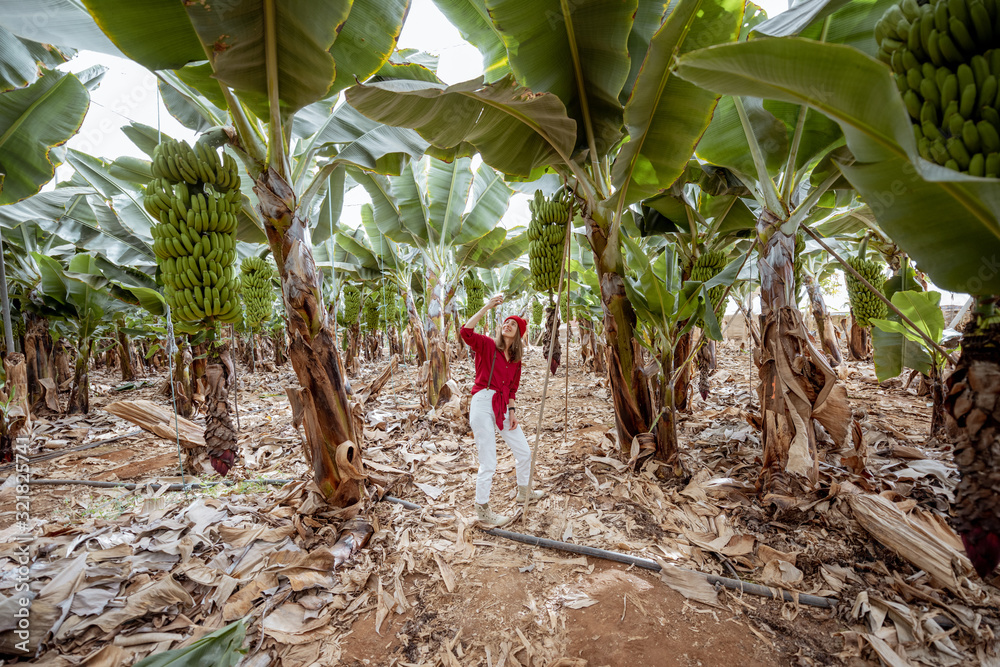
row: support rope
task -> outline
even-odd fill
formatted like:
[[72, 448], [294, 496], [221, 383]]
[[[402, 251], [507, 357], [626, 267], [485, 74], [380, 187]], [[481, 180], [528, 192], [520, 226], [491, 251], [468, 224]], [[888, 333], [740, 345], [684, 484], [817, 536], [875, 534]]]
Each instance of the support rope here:
[[[550, 329], [550, 337], [545, 367], [543, 371], [544, 375], [543, 388], [539, 410], [539, 416], [534, 441], [532, 445], [528, 484], [521, 519], [526, 522], [527, 518], [527, 512], [531, 499], [534, 474], [539, 439], [543, 421], [545, 404], [550, 373], [551, 361], [558, 332], [557, 326], [554, 331]], [[561, 302], [563, 282], [567, 277], [566, 272], [566, 260], [569, 250], [570, 240], [572, 232], [573, 206], [569, 206], [567, 225], [562, 260], [560, 264], [560, 276], [555, 307], [555, 312], [552, 320], [554, 326], [558, 320], [559, 310]]]

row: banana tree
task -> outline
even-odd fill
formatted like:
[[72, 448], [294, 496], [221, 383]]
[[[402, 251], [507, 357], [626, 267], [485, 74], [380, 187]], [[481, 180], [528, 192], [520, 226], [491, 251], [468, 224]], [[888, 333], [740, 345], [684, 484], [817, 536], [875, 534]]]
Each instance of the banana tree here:
[[373, 175], [362, 182], [373, 202], [374, 220], [380, 234], [397, 243], [405, 243], [419, 250], [425, 272], [426, 287], [425, 292], [426, 313], [423, 330], [428, 360], [426, 399], [428, 407], [436, 407], [441, 397], [441, 389], [449, 379], [446, 333], [446, 317], [463, 277], [474, 267], [492, 268], [511, 261], [525, 253], [529, 241], [524, 233], [508, 238], [508, 231], [499, 225], [512, 193], [500, 173], [484, 164], [473, 172], [471, 158], [457, 158], [450, 164], [428, 156], [407, 165], [399, 176], [386, 178]]
[[552, 169], [574, 190], [584, 218], [599, 277], [619, 442], [627, 448], [635, 436], [655, 428], [656, 419], [634, 336], [636, 316], [624, 289], [624, 268], [619, 239], [623, 216], [631, 204], [665, 191], [684, 170], [699, 136], [704, 132], [718, 98], [674, 76], [675, 56], [697, 48], [736, 40], [745, 15], [743, 0], [680, 0], [665, 17], [667, 3], [583, 1], [576, 2], [509, 0], [437, 0], [438, 7], [483, 54], [487, 77], [450, 86], [390, 80], [354, 87], [347, 92], [348, 102], [366, 116], [391, 125], [412, 128], [437, 149], [479, 152], [484, 162], [502, 173], [530, 180]]
[[828, 356], [831, 366], [836, 367], [843, 361], [833, 324], [831, 323], [823, 294], [823, 282], [829, 279], [838, 265], [832, 262], [822, 249], [808, 248], [804, 254], [802, 265], [802, 278], [819, 339], [823, 350]]
[[653, 406], [656, 416], [654, 433], [637, 436], [638, 456], [633, 443], [629, 443], [633, 461], [650, 454], [663, 463], [674, 477], [681, 477], [685, 474], [679, 453], [676, 424], [675, 386], [684, 367], [690, 362], [688, 349], [678, 350], [680, 343], [701, 319], [705, 334], [715, 340], [721, 340], [721, 333], [710, 295], [710, 289], [732, 283], [740, 269], [740, 261], [734, 262], [709, 282], [682, 280], [681, 264], [674, 244], [660, 241], [646, 248], [627, 236], [622, 236], [630, 265], [636, 272], [626, 277], [625, 287], [640, 316], [642, 334], [636, 341], [647, 349], [652, 359], [641, 371], [654, 379]]
[[[844, 131], [834, 122], [792, 96], [759, 95], [742, 97], [744, 93], [705, 84], [706, 77], [692, 65], [698, 55], [727, 53], [758, 43], [758, 39], [682, 55], [679, 75], [709, 90], [726, 93], [695, 153], [706, 161], [729, 168], [749, 187], [760, 208], [756, 223], [761, 291], [761, 361], [759, 390], [763, 412], [763, 469], [758, 484], [759, 490], [775, 493], [776, 500], [814, 484], [818, 477], [813, 418], [823, 424], [837, 443], [845, 442], [850, 415], [846, 392], [824, 355], [812, 345], [796, 300], [795, 267], [796, 236], [800, 226], [816, 224], [828, 216], [830, 207], [849, 205], [853, 196], [835, 161], [843, 154]], [[876, 2], [850, 3], [858, 6], [840, 9], [841, 4], [819, 0], [789, 17], [781, 16], [750, 29], [763, 35], [779, 29], [802, 31], [830, 41], [854, 41], [874, 51], [874, 41], [857, 38], [879, 18], [871, 13]], [[790, 26], [781, 22], [795, 19]], [[760, 40], [770, 44], [779, 40]]]
[[[375, 220], [375, 215], [371, 205], [366, 203], [361, 208], [361, 226], [354, 231], [344, 230], [335, 234], [336, 244], [333, 266], [339, 275], [349, 276], [359, 281], [363, 280], [379, 282], [388, 281], [397, 289], [403, 300], [411, 335], [415, 341], [418, 365], [422, 365], [426, 358], [426, 350], [423, 331], [416, 308], [411, 284], [413, 275], [420, 270], [418, 251], [410, 246], [397, 243], [380, 232]], [[351, 169], [354, 180], [377, 187], [370, 174]]]
[[[57, 260], [34, 251], [32, 255], [41, 273], [36, 302], [45, 316], [63, 318], [72, 334], [77, 353], [72, 386], [67, 409], [68, 413], [89, 412], [89, 365], [97, 337], [104, 332], [113, 331], [112, 319], [115, 314], [129, 307], [128, 303], [113, 296], [114, 285], [101, 271], [94, 256], [89, 254], [77, 254], [70, 259], [66, 270]], [[162, 297], [154, 290], [142, 286], [120, 291], [129, 294], [129, 299], [141, 303], [156, 314], [164, 313]]]
[[870, 56], [874, 51], [795, 38], [765, 39], [682, 57], [681, 75], [705, 87], [728, 94], [751, 95], [806, 105], [836, 121], [843, 128], [852, 157], [839, 165], [846, 177], [871, 207], [881, 227], [940, 288], [970, 294], [978, 301], [973, 321], [964, 332], [961, 357], [946, 383], [946, 420], [954, 435], [955, 455], [961, 476], [955, 500], [955, 525], [978, 572], [985, 577], [1000, 561], [1000, 462], [996, 457], [995, 435], [1000, 419], [997, 384], [988, 379], [1000, 375], [996, 352], [1000, 331], [995, 309], [1000, 293], [1000, 209], [996, 179], [970, 177], [921, 158], [909, 116], [889, 67]]
[[[0, 127], [5, 128], [0, 138], [0, 207], [22, 200], [36, 193], [54, 177], [56, 161], [52, 151], [70, 139], [80, 129], [90, 101], [86, 82], [92, 78], [99, 78], [99, 70], [94, 70], [81, 76], [55, 70], [56, 66], [68, 61], [74, 54], [73, 50], [43, 44], [29, 38], [19, 37], [0, 25], [0, 51], [3, 55], [0, 71]], [[0, 252], [0, 307], [5, 347], [8, 354], [14, 354], [13, 334], [5, 263]], [[10, 363], [20, 363], [13, 356]]]
[[[37, 252], [66, 263], [74, 253], [74, 248], [59, 237], [43, 232], [35, 221], [30, 220], [10, 226], [0, 220], [0, 227], [4, 233], [4, 260], [7, 265], [7, 286], [12, 304], [16, 305], [18, 316], [24, 321], [23, 349], [26, 385], [24, 397], [31, 413], [36, 413], [43, 405], [51, 412], [60, 412], [59, 397], [60, 376], [58, 372], [56, 351], [48, 320], [33, 307], [35, 293], [41, 282], [41, 272], [33, 254]], [[16, 204], [0, 209], [0, 214], [22, 205]]]
[[[744, 184], [726, 169], [703, 166], [693, 160], [680, 179], [664, 194], [642, 202], [643, 215], [638, 220], [642, 235], [663, 234], [674, 241], [675, 252], [680, 262], [682, 278], [703, 281], [714, 276], [724, 268], [736, 240], [749, 236], [754, 228], [755, 217], [743, 198], [751, 194]], [[702, 398], [707, 398], [709, 382], [708, 375], [715, 358], [715, 342], [706, 338], [699, 343], [698, 364], [701, 374]], [[674, 404], [679, 411], [689, 409], [689, 387], [693, 373], [689, 364], [680, 368], [675, 388]], [[679, 337], [676, 353], [682, 360], [687, 359], [692, 348], [692, 330]], [[718, 286], [711, 294], [716, 311], [726, 286]]]
[[119, 52], [154, 72], [178, 94], [171, 96], [175, 111], [194, 123], [200, 115], [210, 127], [224, 119], [234, 126], [212, 134], [211, 140], [224, 142], [243, 162], [252, 184], [259, 215], [281, 275], [290, 339], [290, 355], [301, 387], [297, 391], [303, 405], [305, 429], [316, 481], [329, 501], [340, 506], [352, 503], [360, 497], [360, 433], [355, 433], [330, 319], [321, 297], [320, 273], [316, 269], [309, 237], [311, 212], [320, 188], [308, 180], [316, 174], [325, 183], [328, 173], [314, 174], [311, 166], [304, 169], [305, 180], [297, 180], [292, 143], [297, 113], [380, 71], [390, 57], [408, 7], [408, 1], [329, 0], [319, 3], [236, 2], [223, 5], [187, 4], [161, 0], [144, 4], [141, 12], [122, 12], [120, 4], [109, 0], [86, 0], [87, 14], [70, 13], [71, 2], [64, 0], [53, 7], [81, 27], [64, 42], [106, 52]]

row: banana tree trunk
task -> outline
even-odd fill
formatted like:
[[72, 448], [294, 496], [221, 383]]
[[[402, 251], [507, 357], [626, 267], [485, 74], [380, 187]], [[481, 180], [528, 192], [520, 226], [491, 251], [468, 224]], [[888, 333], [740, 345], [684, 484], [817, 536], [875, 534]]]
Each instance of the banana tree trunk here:
[[132, 362], [131, 345], [120, 325], [116, 327], [117, 340], [119, 345], [118, 355], [120, 359], [121, 373], [121, 378], [123, 382], [129, 382], [135, 380], [135, 374]]
[[699, 393], [703, 401], [708, 399], [711, 389], [711, 375], [717, 366], [716, 351], [715, 341], [708, 340], [704, 342], [698, 352], [697, 357], [699, 376]]
[[419, 369], [427, 360], [427, 344], [424, 334], [419, 314], [411, 293], [408, 289], [405, 293], [405, 301], [410, 333], [413, 339], [416, 353], [416, 362]]
[[276, 367], [280, 367], [286, 362], [287, 346], [285, 334], [284, 330], [279, 330], [276, 332], [272, 333], [271, 338], [274, 354], [274, 362]]
[[426, 337], [429, 369], [427, 375], [427, 398], [428, 406], [432, 408], [437, 406], [441, 396], [441, 389], [449, 378], [448, 357], [445, 336], [445, 319], [444, 315], [445, 301], [445, 287], [436, 275], [432, 274], [428, 292], [427, 313], [424, 332]]
[[11, 463], [15, 458], [15, 442], [20, 433], [26, 426], [30, 426], [30, 417], [27, 400], [27, 381], [24, 354], [12, 352], [9, 347], [4, 356], [3, 365], [7, 382], [0, 389], [0, 403], [10, 402], [9, 409], [0, 411], [0, 464]]
[[206, 367], [205, 418], [205, 441], [210, 464], [219, 475], [224, 477], [235, 464], [238, 455], [237, 444], [237, 432], [232, 422], [228, 396], [234, 384], [235, 371], [229, 344], [219, 343], [212, 347], [212, 352]]
[[[637, 360], [641, 358], [639, 345], [635, 338], [636, 314], [626, 294], [623, 277], [605, 256], [609, 241], [609, 223], [585, 208], [583, 212], [587, 236], [593, 252], [600, 285], [601, 298], [604, 309], [604, 335], [608, 350], [607, 354], [608, 370], [615, 410], [616, 426], [619, 446], [624, 454], [629, 455], [633, 438], [642, 433], [650, 432], [653, 427], [654, 412], [649, 384]], [[609, 254], [620, 258], [620, 253], [614, 252]]]
[[280, 273], [290, 341], [289, 356], [300, 385], [296, 391], [303, 407], [302, 419], [314, 474], [314, 481], [330, 504], [341, 507], [353, 504], [362, 496], [361, 447], [360, 432], [356, 430], [333, 329], [322, 300], [321, 275], [316, 268], [310, 240], [308, 221], [299, 215], [297, 197], [291, 185], [271, 167], [257, 178], [254, 187], [269, 243]]
[[805, 277], [805, 284], [818, 334], [823, 350], [828, 356], [832, 366], [836, 367], [843, 361], [833, 326], [830, 322], [828, 313], [820, 287], [808, 273]]
[[66, 382], [70, 380], [72, 376], [72, 370], [70, 364], [70, 356], [68, 347], [65, 341], [61, 341], [55, 348], [55, 361], [56, 375], [55, 379], [57, 388], [62, 386]]
[[849, 340], [849, 347], [850, 357], [852, 361], [869, 361], [872, 353], [870, 335], [869, 329], [858, 325], [852, 310], [851, 317], [852, 321]]
[[2, 363], [4, 369], [6, 380], [4, 385], [7, 399], [11, 401], [11, 407], [19, 406], [24, 414], [25, 425], [30, 426], [31, 417], [30, 412], [30, 405], [28, 399], [28, 389], [27, 370], [25, 356], [21, 353], [7, 352]]
[[795, 237], [781, 232], [780, 225], [784, 222], [765, 210], [758, 219], [757, 228], [761, 249], [758, 262], [761, 279], [761, 348], [759, 373], [760, 381], [759, 392], [763, 414], [763, 461], [757, 488], [762, 492], [791, 496], [804, 487], [803, 479], [811, 486], [819, 480], [815, 432], [811, 419], [820, 421], [840, 447], [846, 439], [851, 416], [845, 390], [828, 364], [825, 356], [812, 346], [802, 315], [794, 303], [794, 257]]
[[26, 319], [25, 350], [28, 391], [28, 403], [35, 410], [43, 403], [51, 410], [58, 412], [58, 385], [60, 384], [52, 340], [49, 331], [48, 319], [28, 312]]
[[[687, 364], [681, 371], [674, 388], [674, 405], [677, 411], [687, 411], [691, 408], [689, 402], [690, 388], [692, 376], [691, 365]], [[675, 354], [674, 358], [682, 362], [687, 359], [691, 352], [692, 336], [690, 331], [681, 336], [675, 348]]]
[[[193, 413], [193, 379], [192, 374], [193, 358], [191, 350], [186, 343], [182, 342], [178, 347], [173, 359], [173, 376], [170, 381], [173, 385], [173, 396], [178, 414], [189, 419]], [[170, 397], [170, 387], [168, 386], [166, 393]]]
[[398, 356], [402, 359], [402, 346], [400, 342], [400, 337], [398, 329], [394, 326], [389, 328], [387, 332], [389, 349], [390, 351], [390, 358], [393, 356]]
[[346, 346], [344, 363], [347, 374], [353, 376], [357, 375], [360, 370], [360, 365], [359, 358], [361, 347], [361, 339], [360, 324], [354, 321], [347, 329], [347, 346]]
[[[550, 305], [546, 307], [545, 325], [542, 337], [542, 350], [548, 365], [550, 372], [554, 375], [561, 362], [561, 345], [558, 334], [560, 323], [558, 312], [555, 306]], [[555, 336], [551, 359], [549, 359], [550, 337]]]
[[955, 369], [946, 381], [946, 413], [947, 427], [954, 440], [955, 460], [961, 475], [956, 490], [952, 524], [961, 537], [967, 554], [980, 576], [985, 579], [1000, 563], [1000, 418], [1000, 323], [982, 327], [977, 317], [967, 328], [962, 340], [961, 355]]
[[89, 367], [93, 344], [92, 340], [81, 340], [78, 345], [78, 354], [75, 362], [73, 382], [71, 388], [67, 410], [68, 414], [89, 413]]
[[[676, 360], [682, 359], [677, 352], [676, 344], [673, 353], [661, 357], [661, 374], [652, 381], [653, 389], [654, 408], [659, 416], [653, 436], [655, 447], [654, 458], [664, 463], [675, 479], [685, 477], [686, 472], [680, 460], [677, 430], [677, 415], [678, 409], [674, 401], [677, 394], [677, 386], [670, 387], [668, 379], [674, 374]], [[664, 468], [660, 467], [655, 471], [658, 477], [668, 479]], [[638, 434], [640, 443], [649, 438], [649, 434]]]

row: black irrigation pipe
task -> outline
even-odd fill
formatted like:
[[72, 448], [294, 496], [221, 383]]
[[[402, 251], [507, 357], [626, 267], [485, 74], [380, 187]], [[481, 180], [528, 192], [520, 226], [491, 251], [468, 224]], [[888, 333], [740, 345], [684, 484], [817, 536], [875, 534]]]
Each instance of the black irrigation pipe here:
[[[632, 565], [657, 572], [663, 568], [656, 561], [598, 548], [567, 543], [495, 528], [483, 531], [488, 534], [535, 546], [540, 546]], [[718, 584], [730, 589], [769, 598], [775, 598], [779, 592], [783, 600], [821, 608], [834, 608], [839, 601], [835, 599], [804, 594], [795, 595], [788, 591], [745, 582], [741, 580], [718, 576], [678, 567], [682, 571], [703, 577], [711, 584]]]
[[[663, 568], [653, 560], [593, 547], [572, 544], [495, 528], [482, 531], [488, 534], [535, 546], [539, 546], [609, 560], [658, 572]], [[704, 577], [710, 584], [723, 586], [729, 589], [773, 599], [777, 597], [776, 593], [780, 592], [782, 600], [820, 608], [833, 609], [839, 603], [838, 599], [802, 594], [796, 596], [788, 591], [770, 588], [736, 579], [707, 574], [684, 568], [678, 569]], [[933, 619], [943, 630], [949, 630], [955, 627], [955, 623], [946, 616], [938, 615]], [[409, 509], [422, 509], [417, 504], [386, 495], [383, 500], [399, 504]]]
[[[568, 543], [495, 528], [482, 531], [487, 534], [535, 546], [539, 546], [612, 561], [639, 567], [656, 572], [661, 571], [661, 566], [653, 560], [593, 547]], [[793, 602], [797, 601], [802, 604], [822, 608], [834, 608], [839, 601], [835, 599], [804, 594], [796, 596], [788, 591], [770, 588], [757, 584], [748, 583], [741, 580], [705, 574], [697, 571], [684, 568], [677, 568], [703, 577], [711, 584], [718, 584], [730, 589], [769, 598], [776, 598], [779, 591], [783, 600]], [[421, 509], [418, 504], [385, 495], [384, 500], [399, 504], [410, 509]]]
[[[122, 488], [129, 490], [148, 487], [155, 491], [163, 487], [160, 483], [139, 484], [133, 483], [83, 480], [73, 479], [28, 479], [29, 485], [80, 485], [101, 488]], [[166, 485], [166, 491], [183, 491], [191, 489], [207, 488], [221, 485], [232, 486], [244, 482], [270, 484], [283, 486], [297, 480], [277, 479], [255, 479], [251, 480], [222, 480], [218, 482], [202, 484], [201, 483], [173, 484]]]

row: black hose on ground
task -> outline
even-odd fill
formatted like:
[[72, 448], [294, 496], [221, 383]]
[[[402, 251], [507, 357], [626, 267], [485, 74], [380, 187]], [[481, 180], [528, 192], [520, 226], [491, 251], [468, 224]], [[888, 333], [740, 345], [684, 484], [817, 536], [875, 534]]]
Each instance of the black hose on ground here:
[[[614, 561], [639, 567], [657, 572], [661, 570], [661, 566], [655, 561], [597, 548], [567, 543], [499, 529], [484, 530], [488, 534], [536, 546], [551, 548]], [[727, 588], [764, 597], [774, 598], [779, 594], [784, 601], [795, 602], [821, 608], [834, 608], [839, 600], [804, 594], [796, 596], [788, 591], [745, 582], [741, 580], [706, 574], [684, 568], [677, 569], [704, 577], [709, 583], [722, 585]]]

